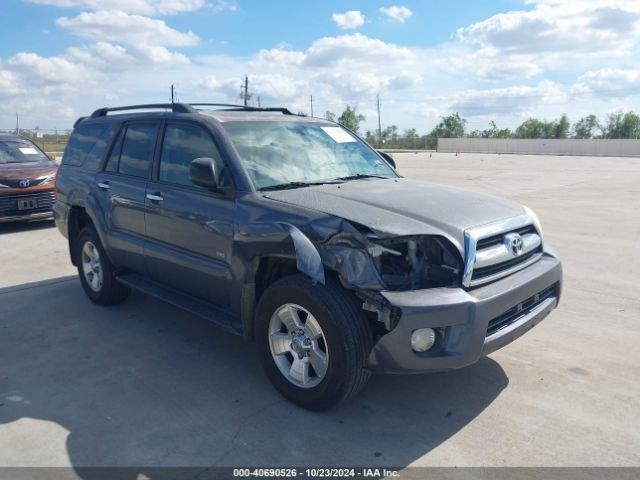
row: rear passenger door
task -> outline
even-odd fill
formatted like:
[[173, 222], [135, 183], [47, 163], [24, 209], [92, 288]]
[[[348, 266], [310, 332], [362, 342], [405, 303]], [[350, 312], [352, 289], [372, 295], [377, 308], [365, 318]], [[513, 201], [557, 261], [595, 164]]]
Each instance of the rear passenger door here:
[[167, 121], [164, 131], [161, 152], [153, 177], [147, 187], [147, 213], [146, 220], [148, 240], [145, 253], [148, 273], [154, 280], [223, 307], [229, 306], [228, 292], [230, 288], [230, 262], [234, 223], [235, 203], [230, 182], [230, 176], [223, 168], [222, 181], [228, 191], [214, 192], [195, 185], [189, 179], [189, 164], [193, 159], [207, 157], [221, 160], [220, 153], [209, 131], [200, 124], [189, 122]]
[[160, 123], [156, 121], [137, 121], [125, 123], [117, 136], [103, 170], [96, 175], [97, 188], [100, 193], [102, 208], [108, 230], [109, 249], [115, 264], [124, 266], [140, 273], [145, 273], [144, 254], [144, 243], [146, 238], [145, 209], [146, 186], [151, 174], [151, 168], [156, 147]]

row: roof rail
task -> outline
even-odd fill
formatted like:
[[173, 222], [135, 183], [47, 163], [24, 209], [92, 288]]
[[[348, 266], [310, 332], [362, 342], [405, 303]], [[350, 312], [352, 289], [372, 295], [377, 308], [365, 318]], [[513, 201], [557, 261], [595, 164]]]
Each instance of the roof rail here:
[[110, 112], [133, 110], [152, 109], [170, 109], [176, 113], [196, 113], [196, 110], [191, 107], [190, 105], [182, 103], [159, 103], [157, 104], [147, 104], [123, 106], [110, 108], [106, 107], [95, 110], [91, 116], [92, 118], [105, 116]]
[[197, 106], [204, 106], [225, 107], [229, 110], [234, 111], [244, 111], [267, 112], [280, 112], [286, 115], [293, 115], [291, 111], [286, 108], [282, 107], [257, 107], [245, 105], [230, 104], [220, 103], [189, 103], [188, 105], [192, 107]]

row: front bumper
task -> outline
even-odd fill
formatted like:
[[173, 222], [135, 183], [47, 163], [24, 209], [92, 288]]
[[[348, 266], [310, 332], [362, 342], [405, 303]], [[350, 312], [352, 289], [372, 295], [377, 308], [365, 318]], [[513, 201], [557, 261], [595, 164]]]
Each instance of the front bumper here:
[[[47, 219], [52, 217], [52, 207], [55, 200], [53, 187], [46, 186], [18, 190], [12, 189], [8, 192], [0, 192], [0, 223], [29, 220]], [[20, 208], [20, 201], [26, 201], [33, 202], [33, 205], [29, 208], [22, 210]]]
[[[458, 288], [442, 288], [403, 292], [382, 292], [383, 296], [402, 313], [395, 328], [380, 338], [370, 354], [367, 367], [377, 373], [414, 373], [455, 369], [469, 365], [516, 339], [545, 318], [558, 305], [562, 281], [562, 269], [560, 260], [546, 251], [542, 258], [534, 264], [516, 273], [487, 285], [469, 290]], [[416, 353], [410, 348], [411, 333], [417, 328], [433, 327], [437, 332], [437, 342], [428, 352]], [[510, 323], [491, 334], [486, 335], [491, 320], [501, 319], [507, 312], [519, 311]], [[529, 309], [525, 308], [530, 300], [543, 291], [552, 292]]]
[[49, 211], [50, 212], [42, 212], [22, 215], [4, 216], [0, 216], [0, 223], [16, 222], [21, 221], [33, 221], [38, 220], [53, 219], [53, 212]]

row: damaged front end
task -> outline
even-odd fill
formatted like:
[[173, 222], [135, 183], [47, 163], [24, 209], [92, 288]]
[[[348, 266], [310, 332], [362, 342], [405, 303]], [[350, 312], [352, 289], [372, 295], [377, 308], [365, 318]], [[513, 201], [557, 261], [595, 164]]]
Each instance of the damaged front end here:
[[385, 291], [406, 291], [442, 287], [460, 286], [463, 269], [463, 263], [460, 253], [448, 240], [441, 236], [430, 235], [388, 236], [371, 231], [365, 227], [349, 225], [353, 227], [334, 235], [321, 245], [319, 250], [324, 265], [338, 274], [341, 281], [346, 288], [352, 289], [363, 302], [363, 309], [374, 314], [377, 325], [387, 331], [394, 330], [401, 313], [391, 305], [380, 292]]

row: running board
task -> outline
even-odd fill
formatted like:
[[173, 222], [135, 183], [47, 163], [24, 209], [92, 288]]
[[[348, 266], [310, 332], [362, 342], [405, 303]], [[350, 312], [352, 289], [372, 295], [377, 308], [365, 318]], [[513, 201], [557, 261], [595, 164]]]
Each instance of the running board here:
[[222, 309], [210, 303], [195, 298], [159, 284], [136, 274], [131, 273], [127, 273], [116, 276], [117, 281], [131, 288], [164, 301], [212, 322], [217, 326], [226, 331], [238, 335], [242, 335], [239, 319]]

